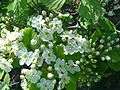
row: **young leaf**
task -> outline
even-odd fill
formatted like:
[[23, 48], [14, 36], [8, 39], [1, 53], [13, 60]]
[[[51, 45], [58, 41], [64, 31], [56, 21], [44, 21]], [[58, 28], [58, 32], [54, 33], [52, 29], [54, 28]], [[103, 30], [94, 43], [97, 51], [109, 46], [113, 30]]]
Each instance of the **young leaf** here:
[[33, 32], [31, 28], [26, 28], [24, 29], [23, 30], [23, 35], [24, 33], [23, 38], [23, 44], [24, 44], [26, 48], [30, 49], [31, 40], [33, 35]]

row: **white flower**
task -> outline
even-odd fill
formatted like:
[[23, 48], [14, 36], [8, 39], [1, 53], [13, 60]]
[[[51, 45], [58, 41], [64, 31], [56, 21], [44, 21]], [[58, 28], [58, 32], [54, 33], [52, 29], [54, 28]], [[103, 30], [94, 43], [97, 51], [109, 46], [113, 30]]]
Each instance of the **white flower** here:
[[48, 72], [47, 77], [50, 79], [52, 79], [54, 75], [55, 74], [49, 73]]
[[96, 51], [96, 54], [97, 56], [101, 54], [100, 53], [99, 51]]
[[108, 14], [108, 16], [112, 16], [116, 14], [112, 11], [109, 11]]
[[21, 80], [21, 86], [23, 90], [29, 90], [28, 86], [27, 88], [28, 84], [26, 79], [22, 79], [24, 80]]
[[36, 67], [36, 64], [33, 64], [30, 66], [32, 70], [33, 69]]
[[78, 61], [74, 62], [78, 65], [80, 64], [80, 61], [76, 60]]
[[26, 74], [31, 70], [27, 69], [22, 69], [21, 72], [21, 74]]
[[58, 58], [56, 61], [56, 63], [54, 65], [55, 71], [56, 69], [58, 76], [59, 74], [59, 78], [62, 78], [63, 75], [66, 75], [67, 77], [68, 73], [66, 69], [67, 65], [63, 59], [62, 60]]
[[9, 62], [4, 58], [0, 57], [0, 68], [4, 70], [6, 72], [10, 72], [13, 67], [12, 66], [10, 62]]
[[16, 54], [16, 57], [17, 55], [19, 59], [20, 57], [20, 62], [19, 60], [20, 65], [22, 65], [26, 64], [28, 66], [34, 62], [35, 59], [36, 61], [39, 57], [39, 49], [36, 49], [33, 53], [32, 51], [28, 52], [26, 48], [24, 47], [19, 50], [18, 51]]
[[5, 28], [4, 27], [1, 31], [1, 37], [4, 38], [5, 38], [7, 33], [10, 33], [10, 31], [9, 31]]
[[41, 15], [36, 16], [38, 17], [34, 17], [30, 18], [31, 26], [39, 30], [38, 31], [38, 33], [40, 29], [41, 31], [41, 29], [44, 24], [45, 20], [43, 20], [43, 16]]
[[39, 33], [40, 38], [44, 41], [47, 42], [51, 41], [52, 39], [53, 41], [53, 33], [54, 33], [51, 29], [43, 28]]
[[31, 45], [36, 45], [37, 44], [37, 40], [33, 39], [31, 41]]
[[8, 41], [13, 41], [21, 37], [21, 34], [18, 32], [10, 32], [8, 33], [7, 34], [6, 39], [10, 40]]
[[52, 20], [50, 24], [54, 25], [52, 26], [55, 27], [56, 27], [57, 24], [59, 27], [62, 27], [62, 21], [57, 18], [53, 18], [53, 22]]
[[13, 51], [15, 55], [16, 55], [19, 49], [19, 44], [17, 42], [13, 42], [11, 46], [12, 48], [12, 53]]
[[0, 51], [4, 52], [6, 48], [5, 47], [6, 42], [5, 41], [3, 38], [0, 38]]
[[62, 77], [60, 81], [59, 80], [59, 85], [57, 89], [58, 90], [62, 90], [65, 86], [65, 85], [69, 83], [70, 79], [70, 77], [65, 75], [62, 75]]
[[64, 50], [64, 54], [66, 55], [71, 54], [71, 55], [78, 52], [82, 53], [85, 52], [89, 52], [90, 51], [89, 46], [89, 42], [84, 38], [82, 38], [82, 36], [75, 33], [76, 32], [70, 31], [66, 31], [68, 32], [64, 32], [62, 36], [61, 34], [62, 40], [65, 40], [66, 38], [67, 44], [66, 46], [63, 46]]
[[55, 62], [56, 58], [56, 57], [52, 51], [52, 49], [47, 49], [47, 48], [43, 51], [42, 55], [42, 59], [46, 61], [45, 62], [48, 64], [51, 64], [51, 62]]
[[66, 68], [68, 72], [72, 73], [73, 75], [75, 72], [79, 72], [80, 70], [80, 68], [77, 63], [76, 65], [73, 61], [74, 60], [69, 60], [68, 63], [67, 68]]
[[26, 76], [27, 80], [31, 82], [32, 83], [36, 83], [40, 80], [42, 73], [42, 72], [35, 69], [31, 69], [27, 74], [26, 72]]
[[18, 27], [14, 26], [13, 29], [14, 31], [18, 31], [20, 29]]
[[55, 84], [56, 84], [56, 80], [55, 79], [53, 80], [48, 80], [44, 78], [43, 77], [40, 81], [40, 82], [37, 83], [37, 86], [42, 90], [54, 90]]
[[0, 46], [4, 46], [5, 42], [6, 41], [2, 38], [0, 38]]

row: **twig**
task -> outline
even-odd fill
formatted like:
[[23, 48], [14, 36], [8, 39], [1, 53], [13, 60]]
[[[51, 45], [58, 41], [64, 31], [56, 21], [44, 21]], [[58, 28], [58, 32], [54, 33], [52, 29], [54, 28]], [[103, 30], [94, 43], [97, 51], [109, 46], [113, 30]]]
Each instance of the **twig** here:
[[21, 83], [19, 82], [14, 82], [16, 83], [12, 83], [11, 86]]
[[120, 23], [120, 20], [119, 20], [116, 25], [117, 27]]

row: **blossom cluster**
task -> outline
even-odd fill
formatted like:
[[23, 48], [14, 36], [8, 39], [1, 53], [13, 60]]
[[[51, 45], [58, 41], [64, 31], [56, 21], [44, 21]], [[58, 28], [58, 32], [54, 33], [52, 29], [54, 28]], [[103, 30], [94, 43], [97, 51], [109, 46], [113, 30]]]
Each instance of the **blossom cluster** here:
[[[21, 87], [29, 88], [29, 84], [28, 86], [27, 84], [31, 83], [35, 83], [37, 86], [38, 87], [45, 90], [52, 90], [54, 89], [56, 84], [58, 84], [57, 86], [57, 90], [61, 90], [65, 88], [65, 86], [69, 83], [71, 78], [71, 74], [74, 75], [75, 73], [79, 73], [82, 75], [83, 73], [89, 77], [90, 78], [92, 77], [91, 81], [98, 81], [100, 78], [100, 74], [99, 76], [97, 72], [96, 74], [93, 73], [91, 68], [86, 68], [87, 65], [91, 63], [91, 61], [86, 61], [84, 56], [82, 62], [82, 57], [77, 59], [78, 60], [71, 59], [67, 60], [64, 58], [58, 57], [55, 52], [55, 49], [53, 49], [57, 46], [59, 46], [63, 48], [63, 52], [56, 52], [59, 53], [64, 53], [62, 54], [66, 56], [69, 55], [73, 55], [77, 53], [79, 53], [79, 55], [86, 56], [84, 55], [91, 52], [90, 41], [85, 38], [84, 38], [75, 31], [70, 30], [70, 31], [67, 30], [65, 31], [62, 26], [62, 22], [59, 18], [55, 17], [52, 17], [51, 13], [48, 18], [46, 14], [43, 10], [42, 15], [34, 16], [30, 17], [28, 23], [28, 25], [32, 27], [34, 30], [34, 31], [38, 33], [37, 36], [38, 37], [40, 38], [41, 42], [42, 42], [38, 48], [40, 51], [38, 59], [35, 62], [31, 63], [31, 70], [28, 70], [25, 69], [21, 70], [25, 73], [21, 75], [22, 82], [23, 81], [21, 85], [26, 85]], [[56, 41], [57, 42], [54, 35], [57, 34], [60, 39], [61, 43], [60, 43], [56, 45]], [[81, 83], [90, 83], [88, 79], [86, 80], [79, 78]], [[30, 40], [35, 44], [34, 42], [38, 42], [39, 41], [34, 39]], [[35, 72], [31, 72], [32, 69]], [[88, 75], [87, 73], [89, 72], [90, 74]], [[82, 70], [83, 68], [84, 70], [84, 71]], [[29, 71], [30, 73], [30, 74], [28, 73]], [[28, 81], [29, 83], [26, 82]], [[94, 59], [93, 61], [95, 61]], [[58, 80], [59, 78], [59, 82]], [[24, 84], [25, 82], [26, 84]], [[91, 75], [93, 76], [90, 76]]]
[[[102, 75], [96, 70], [94, 69], [98, 68], [97, 64], [100, 62], [111, 62], [112, 57], [110, 56], [109, 56], [108, 52], [113, 50], [113, 48], [120, 48], [119, 41], [120, 41], [117, 33], [112, 33], [111, 36], [103, 36], [96, 41], [98, 42], [93, 42], [87, 38], [77, 32], [77, 30], [65, 30], [63, 27], [62, 22], [57, 16], [53, 18], [53, 14], [47, 15], [46, 11], [42, 11], [42, 14], [40, 15], [35, 16], [31, 16], [28, 21], [28, 27], [32, 28], [30, 33], [29, 34], [29, 29], [26, 35], [25, 33], [28, 29], [24, 29], [20, 30], [20, 29], [16, 27], [15, 26], [11, 32], [7, 29], [5, 24], [0, 24], [1, 33], [0, 38], [0, 69], [4, 70], [7, 73], [11, 71], [14, 66], [13, 62], [17, 59], [19, 61], [19, 65], [22, 66], [26, 65], [28, 68], [23, 67], [21, 71], [21, 76], [20, 74], [21, 82], [21, 86], [23, 90], [27, 90], [31, 89], [32, 85], [42, 90], [61, 90], [65, 88], [69, 84], [72, 77], [70, 76], [78, 74], [77, 78], [81, 85], [85, 84], [86, 85], [90, 87], [91, 83], [99, 81], [101, 79]], [[27, 41], [28, 46], [24, 45]], [[59, 45], [60, 49], [58, 47]]]

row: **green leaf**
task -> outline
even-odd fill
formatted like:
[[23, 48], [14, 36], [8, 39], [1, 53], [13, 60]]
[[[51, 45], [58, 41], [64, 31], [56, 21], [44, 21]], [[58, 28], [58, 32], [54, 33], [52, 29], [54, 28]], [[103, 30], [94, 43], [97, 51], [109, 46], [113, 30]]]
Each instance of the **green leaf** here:
[[108, 65], [106, 62], [100, 62], [96, 64], [97, 68], [96, 67], [95, 71], [102, 75], [105, 73], [109, 66]]
[[60, 4], [61, 0], [57, 1], [59, 0], [55, 0], [50, 3], [52, 4], [48, 4], [49, 9], [50, 8], [54, 8], [54, 9]]
[[0, 71], [0, 80], [3, 78], [4, 72], [1, 68]]
[[37, 84], [29, 83], [28, 88], [29, 86], [29, 90], [41, 90], [41, 89], [37, 87]]
[[66, 58], [65, 57], [63, 47], [59, 46], [55, 46], [57, 47], [54, 47], [54, 51], [56, 55], [57, 56], [62, 59]]
[[120, 62], [116, 63], [109, 63], [110, 68], [114, 70], [115, 71], [120, 71]]
[[108, 35], [116, 31], [116, 28], [114, 24], [109, 20], [105, 17], [101, 17], [99, 20], [99, 24], [102, 32]]
[[92, 41], [92, 43], [97, 41], [102, 35], [102, 33], [98, 27], [94, 33], [93, 33], [91, 37]]
[[71, 76], [69, 84], [66, 86], [66, 90], [77, 90], [77, 83], [79, 75], [79, 73], [75, 73], [77, 74], [71, 75]]
[[13, 17], [14, 21], [13, 19], [14, 22], [12, 22], [16, 25], [19, 25], [19, 27], [22, 27], [26, 25], [27, 19], [29, 15], [30, 11], [29, 13], [28, 3], [27, 5], [27, 0], [13, 0], [13, 2], [9, 3], [9, 5], [7, 7], [7, 12], [9, 13], [10, 11], [10, 15]]
[[15, 11], [17, 6], [18, 6], [19, 2], [19, 0], [14, 0], [13, 2], [9, 4], [7, 8], [9, 13], [9, 11]]
[[[15, 13], [21, 13], [22, 11], [21, 10], [25, 11], [27, 8], [27, 0], [15, 0], [11, 3], [9, 3], [9, 5], [7, 7], [8, 12], [11, 11], [13, 11]], [[21, 12], [16, 12], [19, 11]]]
[[35, 4], [40, 4], [40, 3], [44, 5], [50, 9], [51, 10], [57, 11], [61, 9], [61, 8], [64, 4], [66, 1], [67, 0], [28, 0], [28, 1], [31, 6], [31, 2], [33, 2]]
[[79, 9], [80, 12], [80, 16], [83, 18], [85, 18], [89, 20], [91, 19], [90, 13], [87, 12], [89, 12], [89, 8], [85, 6], [81, 5]]
[[7, 73], [4, 78], [4, 82], [8, 85], [10, 84], [10, 77], [8, 73]]
[[24, 45], [25, 45], [26, 48], [30, 49], [31, 48], [30, 43], [31, 45], [31, 40], [33, 36], [33, 30], [30, 28], [26, 28], [24, 29], [23, 30], [23, 40], [22, 40]]
[[14, 59], [12, 63], [13, 68], [20, 68], [21, 67], [19, 63], [19, 59], [18, 58], [14, 58]]
[[0, 84], [0, 90], [10, 90], [9, 86], [8, 85], [3, 83], [2, 86]]
[[109, 64], [109, 65], [111, 69], [115, 70], [116, 71], [120, 71], [120, 49], [114, 48], [113, 50], [108, 52], [108, 54], [111, 58], [112, 61], [107, 63]]
[[79, 9], [79, 14], [82, 22], [83, 20], [86, 24], [87, 22], [87, 26], [88, 25], [94, 24], [98, 22], [100, 16], [101, 17], [103, 14], [103, 9], [101, 8], [103, 8], [100, 1], [98, 0], [81, 0], [81, 2], [78, 11]]
[[67, 0], [42, 0], [41, 2], [47, 6], [48, 8], [56, 11], [60, 9], [64, 4], [66, 1]]
[[114, 49], [108, 52], [108, 54], [111, 58], [113, 63], [115, 63], [120, 62], [120, 49], [116, 48], [114, 48]]

